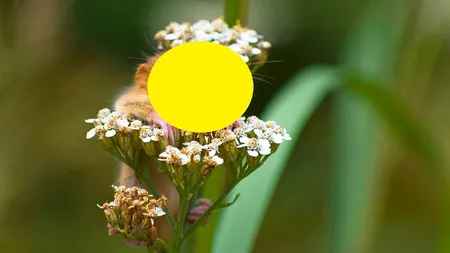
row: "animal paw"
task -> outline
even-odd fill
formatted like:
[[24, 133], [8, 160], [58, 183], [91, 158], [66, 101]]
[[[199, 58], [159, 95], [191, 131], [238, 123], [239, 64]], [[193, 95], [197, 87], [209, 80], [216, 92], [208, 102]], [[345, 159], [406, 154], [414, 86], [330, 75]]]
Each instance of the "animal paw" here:
[[176, 136], [177, 132], [177, 129], [165, 121], [155, 113], [154, 114], [152, 117], [151, 122], [157, 126], [160, 127], [163, 132], [163, 134], [167, 139], [169, 144], [173, 144], [175, 141]]
[[[205, 214], [212, 205], [211, 201], [207, 199], [200, 199], [198, 200], [197, 201], [197, 205], [193, 208], [192, 208], [188, 214], [187, 219], [192, 223], [193, 223], [200, 219], [201, 216]], [[201, 225], [206, 225], [209, 221], [209, 219], [208, 219]]]

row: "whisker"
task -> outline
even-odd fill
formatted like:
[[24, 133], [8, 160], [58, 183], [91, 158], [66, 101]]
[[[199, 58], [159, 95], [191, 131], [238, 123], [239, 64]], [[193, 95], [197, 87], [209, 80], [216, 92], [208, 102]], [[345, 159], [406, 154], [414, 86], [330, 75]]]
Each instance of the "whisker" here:
[[157, 51], [159, 49], [152, 43], [151, 42], [148, 38], [145, 32], [144, 33], [144, 37], [149, 45], [153, 48], [153, 50]]
[[141, 50], [139, 51], [141, 55], [146, 59], [144, 59], [146, 62], [147, 58], [151, 56], [152, 55], [147, 52]]
[[137, 57], [126, 57], [129, 59], [141, 60], [145, 61], [146, 59], [145, 58]]
[[274, 86], [276, 85], [262, 78], [257, 77], [253, 77], [254, 81], [255, 80], [261, 81], [268, 84], [272, 86]]
[[260, 77], [268, 79], [275, 80], [276, 78], [266, 75], [259, 73], [253, 73], [252, 75], [259, 77]]
[[266, 61], [256, 62], [248, 64], [250, 66], [259, 64], [264, 63], [264, 64], [267, 63], [280, 63], [284, 61], [278, 60], [279, 61], [274, 60], [272, 61]]

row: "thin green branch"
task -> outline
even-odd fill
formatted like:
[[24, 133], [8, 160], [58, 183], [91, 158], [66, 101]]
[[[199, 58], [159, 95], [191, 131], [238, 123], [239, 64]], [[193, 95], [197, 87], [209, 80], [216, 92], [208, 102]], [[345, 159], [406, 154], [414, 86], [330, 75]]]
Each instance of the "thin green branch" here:
[[220, 197], [217, 201], [215, 201], [213, 205], [209, 208], [205, 214], [204, 214], [189, 228], [184, 235], [183, 240], [187, 239], [190, 235], [192, 235], [195, 230], [199, 227], [211, 216], [213, 212], [219, 209], [222, 207], [222, 203], [229, 194], [234, 188], [240, 180], [238, 180], [229, 185], [229, 186]]

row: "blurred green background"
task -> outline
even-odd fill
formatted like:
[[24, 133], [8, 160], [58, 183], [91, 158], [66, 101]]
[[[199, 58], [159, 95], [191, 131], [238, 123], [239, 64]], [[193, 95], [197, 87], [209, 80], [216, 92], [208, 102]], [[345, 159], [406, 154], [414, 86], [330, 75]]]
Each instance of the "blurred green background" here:
[[[328, 64], [364, 73], [391, 94], [390, 100], [374, 91], [362, 91], [363, 96], [351, 96], [340, 92], [332, 93], [321, 102], [303, 129], [292, 153], [276, 153], [289, 160], [280, 180], [255, 242], [254, 252], [351, 253], [414, 253], [449, 252], [450, 232], [449, 212], [448, 158], [450, 154], [450, 2], [445, 0], [393, 0], [389, 1], [351, 0], [332, 1], [318, 0], [250, 0], [249, 27], [264, 35], [273, 46], [268, 63], [259, 71], [266, 81], [255, 80], [254, 99], [246, 114], [260, 115], [269, 101], [298, 72], [316, 64]], [[195, 22], [200, 19], [213, 19], [223, 15], [224, 2], [220, 0], [180, 0], [160, 1], [140, 0], [118, 1], [82, 0], [0, 0], [0, 215], [0, 252], [10, 253], [95, 252], [144, 252], [126, 246], [121, 238], [108, 237], [104, 216], [96, 205], [112, 198], [111, 184], [116, 180], [118, 162], [95, 142], [86, 141], [85, 134], [90, 128], [83, 121], [95, 115], [98, 109], [111, 106], [117, 96], [131, 82], [133, 72], [142, 59], [154, 52], [153, 34], [171, 21]], [[399, 103], [406, 109], [400, 112], [390, 105]]]

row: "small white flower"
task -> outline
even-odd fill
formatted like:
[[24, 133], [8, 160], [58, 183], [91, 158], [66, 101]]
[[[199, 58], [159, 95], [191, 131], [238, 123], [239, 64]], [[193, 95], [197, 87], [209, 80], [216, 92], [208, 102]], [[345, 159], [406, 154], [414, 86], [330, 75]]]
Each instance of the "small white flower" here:
[[277, 144], [281, 144], [283, 141], [282, 135], [275, 132], [271, 129], [269, 128], [267, 128], [263, 130], [259, 129], [255, 129], [254, 132], [260, 140], [261, 139], [265, 139]]
[[261, 120], [255, 116], [250, 116], [252, 117], [247, 118], [246, 123], [247, 123], [244, 127], [245, 132], [249, 132], [255, 129], [265, 129], [265, 122]]
[[179, 165], [184, 165], [189, 163], [190, 161], [189, 157], [181, 152], [178, 148], [170, 146], [167, 146], [165, 151], [158, 156], [161, 157], [157, 160], [162, 161], [163, 161], [170, 165], [172, 164]]
[[193, 41], [209, 41], [213, 40], [213, 39], [212, 35], [207, 33], [203, 31], [196, 31], [195, 35], [193, 39]]
[[111, 114], [111, 113], [110, 109], [106, 108], [99, 110], [97, 116], [99, 118], [104, 118]]
[[220, 37], [221, 39], [221, 37], [220, 33], [214, 32], [213, 31], [210, 35], [213, 41], [214, 40], [218, 40]]
[[239, 54], [243, 54], [244, 52], [240, 44], [236, 43], [234, 43], [230, 45], [227, 47]]
[[257, 48], [252, 48], [252, 55], [259, 55], [261, 52], [261, 50]]
[[245, 131], [242, 127], [237, 127], [239, 128], [235, 128], [233, 131], [235, 135], [236, 144], [238, 144], [238, 145], [242, 143], [244, 143], [245, 140], [249, 138], [246, 136], [246, 132]]
[[284, 140], [282, 135], [279, 134], [274, 132], [273, 134], [272, 132], [272, 139], [271, 137], [272, 142], [273, 142], [277, 144], [281, 144], [283, 141]]
[[173, 47], [186, 43], [184, 41], [179, 39], [175, 39], [171, 44], [172, 49]]
[[249, 61], [249, 57], [244, 55], [240, 55], [241, 57], [244, 61], [245, 62], [247, 63]]
[[142, 121], [138, 120], [133, 120], [130, 124], [130, 128], [134, 130], [139, 130], [142, 126]]
[[221, 44], [227, 44], [231, 41], [236, 39], [236, 33], [233, 33], [232, 30], [228, 30], [222, 33], [219, 33], [219, 37], [218, 39]]
[[159, 141], [160, 137], [163, 137], [164, 135], [163, 131], [162, 130], [162, 129], [157, 128], [153, 128], [153, 135], [152, 133], [153, 139], [151, 140], [158, 141]]
[[165, 213], [161, 207], [157, 206], [155, 208], [155, 213], [156, 217], [162, 216], [166, 214]]
[[281, 138], [284, 140], [291, 140], [291, 138], [289, 134], [288, 134], [286, 129], [279, 126], [277, 126], [274, 130], [275, 133], [280, 134]]
[[223, 164], [224, 160], [221, 158], [215, 155], [216, 156], [212, 156], [211, 158], [213, 162], [214, 161], [217, 165], [219, 165]]
[[239, 143], [242, 144], [248, 143], [250, 140], [250, 138], [246, 136], [241, 136], [239, 139]]
[[267, 128], [274, 129], [278, 126], [276, 122], [274, 121], [268, 120], [270, 121], [266, 121], [265, 126]]
[[192, 142], [184, 143], [185, 146], [187, 146], [185, 152], [186, 150], [188, 156], [191, 157], [192, 157], [192, 161], [196, 163], [200, 162], [201, 158], [201, 153], [204, 148], [201, 144], [196, 141], [190, 141]]
[[268, 140], [264, 139], [263, 139], [252, 138], [247, 140], [242, 144], [237, 147], [239, 148], [246, 147], [247, 149], [247, 153], [251, 156], [256, 157], [259, 155], [257, 154], [265, 155], [269, 155], [271, 152], [270, 146], [271, 146]]
[[156, 39], [154, 40], [160, 41], [164, 40], [164, 39], [167, 34], [167, 32], [165, 31], [160, 31], [156, 33], [154, 37]]
[[210, 33], [214, 31], [214, 27], [209, 21], [205, 20], [199, 20], [198, 22], [194, 23], [191, 27], [194, 31], [198, 32], [198, 31]]
[[216, 155], [215, 154], [219, 152], [219, 146], [224, 143], [220, 140], [221, 139], [215, 138], [210, 141], [212, 142], [204, 146], [205, 148], [208, 152], [208, 156], [212, 157]]
[[252, 30], [246, 30], [248, 31], [241, 32], [239, 37], [241, 38], [239, 39], [246, 41], [250, 43], [254, 43], [258, 42], [258, 39], [256, 31]]
[[258, 43], [257, 46], [261, 49], [269, 49], [271, 47], [271, 43], [270, 43], [266, 41], [262, 41]]
[[118, 127], [127, 127], [131, 124], [130, 123], [127, 119], [123, 118], [121, 118], [117, 120], [116, 123]]
[[215, 30], [220, 32], [228, 29], [228, 25], [224, 22], [224, 20], [220, 18], [213, 20], [211, 23]]
[[177, 26], [176, 25], [175, 32], [183, 33], [189, 30], [190, 28], [189, 24], [181, 24]]
[[157, 137], [154, 133], [154, 129], [153, 129], [149, 126], [142, 126], [140, 129], [139, 138], [145, 143], [147, 143], [151, 141], [158, 141], [158, 135]]
[[183, 34], [176, 32], [178, 33], [171, 33], [167, 34], [164, 38], [166, 40], [172, 41], [174, 40], [178, 40], [181, 36]]

